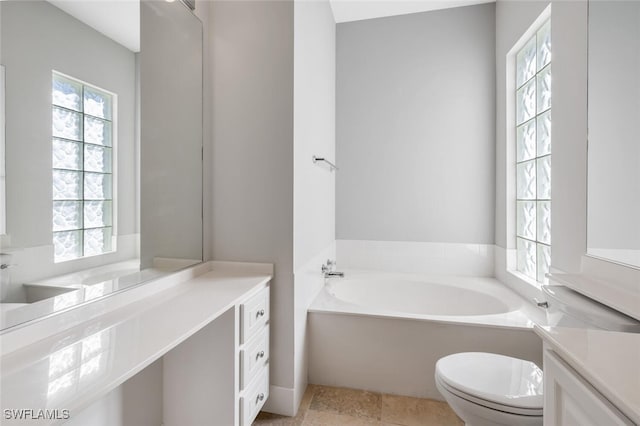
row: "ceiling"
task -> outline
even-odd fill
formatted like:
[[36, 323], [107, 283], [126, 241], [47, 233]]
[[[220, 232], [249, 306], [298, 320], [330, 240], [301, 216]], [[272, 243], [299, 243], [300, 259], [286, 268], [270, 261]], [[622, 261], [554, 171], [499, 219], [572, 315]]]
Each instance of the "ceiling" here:
[[140, 4], [138, 0], [47, 0], [52, 4], [106, 36], [134, 52], [139, 52], [140, 48]]
[[[139, 0], [48, 0], [49, 2], [113, 40], [135, 52], [140, 52], [140, 13]], [[408, 14], [471, 5], [494, 2], [496, 0], [330, 0], [334, 16], [337, 23]]]
[[495, 2], [495, 0], [390, 0], [330, 0], [330, 1], [336, 23], [355, 21], [375, 18], [407, 14], [464, 6]]

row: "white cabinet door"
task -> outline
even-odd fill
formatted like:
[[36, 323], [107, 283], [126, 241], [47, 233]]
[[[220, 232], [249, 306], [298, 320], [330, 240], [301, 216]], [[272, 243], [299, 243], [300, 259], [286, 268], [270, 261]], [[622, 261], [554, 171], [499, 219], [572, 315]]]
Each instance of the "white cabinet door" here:
[[544, 426], [623, 426], [634, 424], [605, 398], [582, 377], [551, 350], [545, 350], [544, 357]]

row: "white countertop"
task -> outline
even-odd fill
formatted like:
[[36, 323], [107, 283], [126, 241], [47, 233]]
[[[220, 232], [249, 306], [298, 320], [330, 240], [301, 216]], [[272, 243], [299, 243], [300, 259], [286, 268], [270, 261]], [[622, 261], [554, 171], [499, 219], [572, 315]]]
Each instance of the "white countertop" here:
[[557, 353], [604, 396], [636, 424], [640, 424], [640, 334], [625, 333], [591, 329], [535, 326], [534, 330]]
[[[253, 267], [243, 272], [240, 267], [221, 267], [164, 290], [154, 295], [118, 308], [79, 325], [2, 356], [0, 367], [1, 409], [68, 409], [73, 414], [124, 382], [238, 303], [264, 287], [272, 276]], [[22, 424], [18, 421], [7, 421], [7, 424]], [[42, 420], [37, 424], [48, 424]]]

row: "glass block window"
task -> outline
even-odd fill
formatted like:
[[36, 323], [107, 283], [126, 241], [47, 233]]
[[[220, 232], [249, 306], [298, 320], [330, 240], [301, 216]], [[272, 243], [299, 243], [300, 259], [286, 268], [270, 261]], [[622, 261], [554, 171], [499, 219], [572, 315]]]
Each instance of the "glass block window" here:
[[55, 72], [52, 76], [52, 118], [53, 220], [52, 226], [54, 251], [54, 260], [58, 262], [88, 256], [98, 255], [112, 251], [113, 217], [113, 195], [112, 191], [113, 177], [113, 140], [112, 136], [114, 95]]
[[524, 46], [516, 55], [516, 191], [517, 195], [516, 208], [516, 226], [517, 270], [527, 276], [541, 283], [546, 282], [545, 274], [549, 271], [551, 251], [551, 224], [550, 220], [551, 204], [551, 24], [549, 19]]

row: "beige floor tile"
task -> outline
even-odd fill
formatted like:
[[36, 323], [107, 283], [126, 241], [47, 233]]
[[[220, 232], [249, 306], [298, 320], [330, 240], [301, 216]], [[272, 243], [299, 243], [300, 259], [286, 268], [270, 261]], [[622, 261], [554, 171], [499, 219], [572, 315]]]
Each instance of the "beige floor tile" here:
[[390, 426], [411, 426], [415, 425], [434, 426], [460, 426], [464, 423], [459, 419], [446, 403], [432, 400], [376, 393], [353, 389], [339, 388], [315, 385], [309, 385], [306, 390], [296, 417], [287, 417], [261, 412], [254, 423], [254, 426]]
[[298, 426], [302, 424], [303, 417], [299, 418], [297, 417], [288, 417], [264, 412], [260, 412], [257, 417], [251, 426]]
[[309, 384], [308, 384], [302, 399], [299, 409], [299, 411], [305, 412], [308, 410], [315, 392], [318, 387], [317, 385]]
[[362, 417], [376, 420], [380, 420], [381, 410], [381, 394], [377, 393], [360, 390], [322, 386], [318, 386], [315, 390], [309, 409], [312, 410], [357, 417]]
[[380, 421], [371, 418], [351, 416], [324, 411], [317, 411], [310, 409], [308, 412], [302, 425], [305, 426], [381, 426]]
[[435, 401], [433, 400], [383, 394], [382, 397], [382, 405], [381, 420], [387, 422], [407, 426], [454, 426], [463, 425], [463, 423], [445, 402]]

